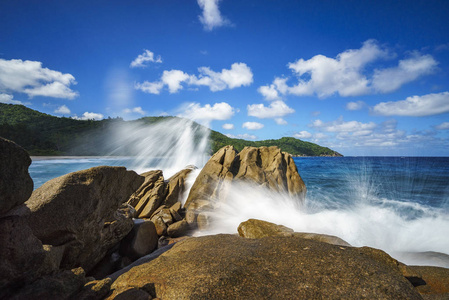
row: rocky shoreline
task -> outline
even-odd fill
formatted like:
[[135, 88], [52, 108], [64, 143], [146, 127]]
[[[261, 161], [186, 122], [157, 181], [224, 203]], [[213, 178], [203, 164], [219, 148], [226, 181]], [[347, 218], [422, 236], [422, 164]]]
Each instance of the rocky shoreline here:
[[380, 250], [367, 247], [353, 247], [339, 237], [310, 233], [298, 233], [284, 226], [253, 219], [241, 223], [234, 236], [222, 234], [199, 237], [191, 237], [196, 230], [207, 230], [214, 221], [214, 212], [220, 208], [235, 183], [248, 182], [256, 186], [288, 194], [299, 202], [304, 201], [306, 189], [291, 156], [275, 147], [248, 147], [238, 152], [231, 146], [224, 147], [214, 154], [202, 170], [187, 195], [186, 178], [195, 167], [189, 166], [166, 180], [160, 170], [147, 172], [139, 175], [122, 167], [97, 167], [65, 175], [49, 181], [34, 191], [28, 171], [31, 160], [26, 151], [11, 141], [0, 138], [0, 299], [272, 299], [361, 299], [449, 299], [449, 269], [423, 266], [406, 266]]

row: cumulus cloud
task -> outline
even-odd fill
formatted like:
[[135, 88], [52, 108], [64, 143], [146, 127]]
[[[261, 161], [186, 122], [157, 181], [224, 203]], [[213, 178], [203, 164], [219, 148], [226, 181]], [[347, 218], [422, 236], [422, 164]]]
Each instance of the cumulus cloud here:
[[287, 121], [282, 118], [276, 118], [274, 119], [277, 124], [280, 125], [286, 125], [287, 123]]
[[395, 115], [400, 116], [430, 116], [449, 112], [449, 92], [443, 92], [441, 93], [429, 94], [421, 96], [414, 96], [408, 97], [404, 100], [397, 101], [383, 102], [376, 105], [371, 109], [373, 113], [385, 116], [391, 116]]
[[149, 62], [158, 63], [162, 63], [162, 61], [161, 56], [154, 57], [154, 53], [146, 49], [145, 49], [143, 53], [139, 55], [130, 63], [130, 67], [132, 68], [136, 68], [138, 67], [142, 68], [147, 67]]
[[265, 125], [257, 122], [245, 122], [244, 124], [243, 122], [242, 128], [245, 128], [249, 130], [259, 130], [263, 128], [264, 126]]
[[72, 117], [73, 119], [82, 120], [100, 120], [104, 118], [104, 115], [99, 113], [90, 112], [86, 112], [80, 117], [76, 116]]
[[324, 122], [318, 119], [312, 122], [311, 127], [320, 129], [327, 132], [335, 132], [339, 133], [344, 132], [350, 132], [354, 135], [365, 135], [370, 134], [377, 125], [374, 122], [364, 123], [356, 121], [344, 121], [342, 116], [340, 118], [334, 121], [328, 122]]
[[198, 4], [202, 10], [202, 15], [199, 16], [200, 21], [203, 25], [205, 31], [211, 31], [217, 27], [228, 26], [232, 23], [226, 18], [221, 15], [218, 5], [221, 0], [197, 0]]
[[188, 74], [180, 70], [176, 70], [164, 71], [159, 81], [151, 82], [145, 81], [142, 83], [136, 83], [135, 88], [151, 94], [159, 94], [164, 87], [168, 87], [169, 93], [175, 93], [184, 88], [182, 84], [190, 86], [207, 86], [212, 92], [228, 89], [232, 89], [244, 86], [249, 86], [253, 81], [253, 74], [250, 68], [244, 63], [233, 63], [230, 69], [223, 69], [219, 72], [215, 72], [208, 67], [198, 67], [199, 75]]
[[444, 130], [449, 129], [449, 122], [444, 122], [438, 125], [434, 127], [439, 130]]
[[225, 101], [220, 103], [216, 103], [213, 105], [207, 104], [202, 106], [198, 103], [190, 103], [185, 106], [182, 110], [183, 112], [178, 115], [181, 117], [188, 118], [194, 120], [212, 121], [213, 120], [225, 120], [229, 119], [234, 115], [236, 110], [227, 103]]
[[369, 68], [375, 61], [389, 59], [395, 57], [388, 49], [380, 46], [376, 40], [366, 40], [360, 49], [350, 49], [338, 54], [335, 58], [320, 55], [316, 55], [307, 60], [302, 58], [287, 64], [297, 79], [297, 84], [287, 85], [288, 78], [276, 77], [272, 84], [262, 86], [257, 90], [268, 100], [278, 100], [283, 95], [309, 96], [314, 95], [323, 98], [337, 94], [344, 97], [351, 96], [356, 96], [374, 93], [387, 93], [398, 89], [403, 85], [420, 77], [434, 72], [437, 63], [432, 56], [414, 52], [412, 57], [400, 61], [396, 67], [374, 70]]
[[397, 67], [379, 70], [375, 70], [372, 81], [372, 85], [375, 90], [382, 93], [386, 93], [394, 91], [398, 89], [404, 84], [415, 80], [421, 76], [433, 73], [437, 65], [437, 63], [431, 55], [421, 55], [415, 52], [411, 58], [400, 60]]
[[233, 134], [224, 134], [230, 138], [244, 139], [247, 140], [256, 140], [257, 138], [257, 136], [245, 133], [246, 134], [231, 135]]
[[6, 94], [4, 93], [0, 93], [0, 103], [9, 104], [24, 105], [28, 105], [31, 103], [24, 103], [18, 100], [14, 100], [13, 97], [14, 99], [13, 95]]
[[223, 123], [222, 128], [226, 130], [230, 130], [234, 129], [234, 124], [227, 123], [225, 124], [224, 125]]
[[312, 137], [312, 134], [307, 131], [301, 131], [298, 133], [296, 133], [292, 136], [299, 139], [308, 139]]
[[17, 59], [8, 60], [0, 59], [0, 91], [5, 92], [15, 92], [27, 94], [30, 99], [36, 96], [41, 96], [58, 98], [73, 99], [78, 96], [78, 93], [70, 89], [71, 84], [76, 84], [74, 76], [68, 73], [64, 74], [58, 71], [51, 70], [47, 68], [42, 68], [42, 62]]
[[127, 114], [136, 113], [141, 115], [145, 115], [147, 113], [141, 108], [143, 107], [135, 107], [133, 108], [125, 108], [123, 111], [123, 113]]
[[249, 116], [253, 116], [259, 118], [278, 118], [295, 112], [295, 110], [289, 107], [282, 101], [278, 100], [278, 101], [271, 102], [269, 106], [265, 106], [264, 104], [255, 104], [247, 106], [248, 114]]
[[69, 115], [70, 115], [71, 111], [70, 110], [66, 105], [61, 105], [63, 106], [59, 106], [54, 112], [58, 114]]
[[362, 101], [357, 101], [355, 102], [348, 102], [345, 109], [353, 111], [362, 109], [366, 104]]

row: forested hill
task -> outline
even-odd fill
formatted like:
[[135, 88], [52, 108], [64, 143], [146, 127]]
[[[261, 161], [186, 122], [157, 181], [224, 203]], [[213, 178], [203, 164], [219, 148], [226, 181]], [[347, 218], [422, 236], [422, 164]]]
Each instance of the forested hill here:
[[[0, 136], [13, 141], [25, 148], [32, 155], [104, 155], [98, 147], [73, 147], [73, 145], [92, 145], [101, 143], [101, 138], [110, 126], [116, 124], [135, 121], [124, 121], [120, 118], [110, 118], [99, 121], [89, 120], [79, 120], [63, 117], [58, 117], [36, 111], [21, 105], [4, 104], [0, 102]], [[230, 138], [216, 131], [212, 130], [210, 136], [212, 154], [225, 145], [232, 145], [239, 151], [246, 146], [278, 146], [284, 151], [296, 156], [340, 156], [342, 155], [328, 148], [290, 137], [286, 137], [276, 140], [252, 141]], [[170, 117], [146, 117], [139, 120], [145, 123], [155, 123]]]

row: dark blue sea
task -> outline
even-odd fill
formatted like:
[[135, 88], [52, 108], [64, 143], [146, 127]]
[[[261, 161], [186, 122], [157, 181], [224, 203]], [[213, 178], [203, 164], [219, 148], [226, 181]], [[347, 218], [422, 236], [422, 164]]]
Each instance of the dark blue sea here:
[[[354, 246], [369, 246], [381, 249], [405, 263], [437, 265], [449, 267], [449, 158], [445, 157], [302, 157], [294, 159], [299, 172], [307, 187], [307, 198], [304, 204], [295, 203], [284, 195], [263, 194], [259, 195], [253, 191], [239, 191], [235, 197], [236, 203], [223, 208], [221, 219], [226, 220], [211, 233], [224, 232], [235, 233], [238, 223], [252, 217], [262, 219], [290, 227], [297, 231], [329, 234], [338, 236]], [[67, 173], [99, 165], [122, 166], [141, 171], [152, 166], [137, 166], [131, 158], [73, 158], [67, 159], [34, 160], [29, 170], [36, 188], [48, 180]]]

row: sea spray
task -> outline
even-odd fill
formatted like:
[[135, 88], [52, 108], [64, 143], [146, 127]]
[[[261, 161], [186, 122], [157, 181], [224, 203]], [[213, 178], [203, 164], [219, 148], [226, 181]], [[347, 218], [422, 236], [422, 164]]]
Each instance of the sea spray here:
[[111, 135], [111, 143], [109, 155], [125, 154], [131, 158], [132, 162], [130, 168], [139, 173], [150, 170], [157, 169], [163, 170], [165, 179], [189, 165], [193, 165], [200, 168], [207, 162], [209, 151], [209, 129], [194, 122], [188, 119], [170, 117], [150, 124], [140, 121], [130, 122], [117, 124], [110, 129]]

